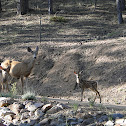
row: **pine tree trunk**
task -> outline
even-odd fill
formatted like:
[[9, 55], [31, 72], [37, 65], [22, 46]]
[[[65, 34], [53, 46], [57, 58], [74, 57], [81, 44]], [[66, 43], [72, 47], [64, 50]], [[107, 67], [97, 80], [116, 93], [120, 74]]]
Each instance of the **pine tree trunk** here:
[[121, 6], [123, 12], [125, 9], [125, 0], [121, 0]]
[[19, 14], [23, 15], [27, 13], [29, 9], [29, 0], [17, 0], [17, 14]]
[[0, 14], [2, 10], [1, 1], [1, 0], [0, 1]]
[[118, 19], [118, 23], [121, 24], [123, 23], [122, 11], [122, 7], [121, 0], [116, 0], [117, 9]]
[[48, 0], [48, 12], [49, 14], [53, 14], [53, 0]]

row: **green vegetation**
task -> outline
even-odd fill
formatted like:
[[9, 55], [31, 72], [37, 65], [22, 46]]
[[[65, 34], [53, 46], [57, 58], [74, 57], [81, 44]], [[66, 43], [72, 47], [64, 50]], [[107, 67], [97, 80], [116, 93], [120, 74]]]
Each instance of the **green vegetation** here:
[[95, 101], [93, 98], [88, 98], [89, 104], [90, 107], [94, 107]]
[[45, 98], [44, 95], [41, 100], [43, 103], [47, 103], [48, 100], [46, 96]]
[[50, 21], [57, 22], [67, 22], [67, 18], [66, 20], [63, 16], [52, 16], [54, 17], [50, 17]]
[[29, 92], [25, 93], [23, 96], [22, 94], [22, 99], [25, 100], [36, 100], [36, 96], [35, 93], [31, 92]]
[[10, 93], [6, 92], [8, 93], [2, 92], [0, 93], [0, 97], [12, 97], [12, 93], [8, 92]]
[[79, 104], [75, 103], [74, 105], [73, 103], [73, 109], [75, 113], [76, 113], [76, 112], [78, 109]]
[[16, 87], [17, 83], [16, 82], [12, 84], [11, 89], [11, 93], [13, 96], [17, 95], [17, 88]]

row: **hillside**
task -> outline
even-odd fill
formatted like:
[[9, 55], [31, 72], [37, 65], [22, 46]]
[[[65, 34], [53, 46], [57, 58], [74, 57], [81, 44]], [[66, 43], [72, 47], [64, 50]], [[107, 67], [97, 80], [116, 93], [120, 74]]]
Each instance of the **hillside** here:
[[[15, 14], [16, 8], [12, 9], [11, 7], [15, 7], [15, 3], [8, 4], [5, 2], [3, 6], [3, 11], [1, 15], [0, 22], [0, 60], [13, 59], [21, 61], [31, 58], [31, 55], [27, 52], [26, 48], [29, 46], [35, 49], [36, 46], [39, 46], [39, 52], [37, 60], [34, 68], [29, 78], [28, 82], [28, 86], [26, 90], [35, 91], [37, 95], [48, 96], [64, 97], [69, 99], [80, 100], [80, 89], [73, 91], [75, 80], [75, 76], [73, 72], [76, 71], [84, 70], [84, 75], [85, 79], [90, 80], [94, 80], [98, 81], [99, 85], [99, 90], [102, 97], [102, 103], [119, 104], [125, 104], [126, 80], [125, 74], [126, 72], [126, 67], [125, 63], [126, 55], [125, 51], [126, 49], [126, 40], [124, 36], [123, 38], [123, 33], [126, 27], [126, 24], [120, 25], [117, 24], [116, 14], [115, 1], [112, 0], [108, 2], [108, 0], [103, 4], [103, 1], [99, 1], [95, 10], [94, 7], [91, 3], [86, 3], [81, 1], [77, 2], [76, 0], [73, 2], [67, 3], [57, 2], [58, 8], [54, 5], [55, 11], [59, 8], [64, 11], [57, 16], [63, 16], [68, 22], [50, 22], [49, 16], [45, 10], [41, 8], [26, 15], [20, 16]], [[90, 97], [94, 95], [91, 91], [87, 90], [85, 93], [85, 102]], [[40, 27], [39, 23], [40, 21], [40, 15], [42, 19], [41, 33], [42, 35], [41, 42], [39, 41]], [[44, 1], [40, 4], [47, 5]], [[33, 1], [30, 2], [32, 8]], [[124, 23], [125, 21], [125, 11], [124, 13]], [[20, 85], [20, 82], [17, 83]], [[96, 101], [99, 102], [99, 99]]]

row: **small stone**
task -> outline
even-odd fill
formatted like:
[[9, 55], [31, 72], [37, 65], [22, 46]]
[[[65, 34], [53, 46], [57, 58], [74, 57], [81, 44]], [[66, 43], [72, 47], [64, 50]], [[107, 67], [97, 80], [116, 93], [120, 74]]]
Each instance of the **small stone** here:
[[0, 107], [5, 107], [13, 103], [14, 101], [15, 100], [11, 98], [1, 97], [0, 98]]
[[42, 107], [42, 110], [44, 113], [53, 107], [52, 106], [51, 104], [47, 104]]
[[116, 119], [115, 122], [115, 124], [126, 125], [126, 119]]
[[58, 126], [56, 122], [55, 121], [51, 121], [50, 126]]
[[105, 121], [108, 121], [108, 116], [106, 115], [104, 115], [102, 116], [98, 119], [99, 124], [100, 123], [101, 123]]
[[67, 105], [60, 103], [56, 105], [58, 107], [62, 109], [68, 109], [69, 107]]
[[7, 115], [14, 115], [16, 113], [14, 113], [9, 109], [5, 107], [1, 107], [0, 110], [0, 117], [3, 117]]
[[114, 120], [116, 119], [123, 118], [125, 116], [119, 113], [116, 114], [113, 114], [111, 115]]
[[80, 126], [84, 126], [94, 123], [94, 119], [92, 118], [87, 118], [89, 119], [85, 119]]
[[24, 114], [23, 112], [20, 118], [20, 120], [28, 119], [30, 117], [29, 112], [25, 112]]
[[32, 104], [28, 106], [27, 104], [27, 109], [30, 111], [34, 111], [39, 108], [43, 106], [43, 103], [34, 103], [36, 104]]
[[50, 120], [52, 119], [46, 118], [39, 122], [40, 125], [47, 125], [52, 121]]
[[62, 108], [57, 106], [54, 106], [46, 112], [49, 114], [53, 114], [61, 110], [62, 110]]
[[109, 120], [109, 122], [108, 120], [105, 124], [105, 126], [114, 126], [114, 122]]
[[22, 108], [23, 110], [25, 106], [24, 105], [20, 103], [14, 102], [13, 104], [9, 105], [9, 109], [15, 113], [16, 114], [18, 114]]
[[37, 109], [34, 114], [35, 114], [36, 117], [41, 117], [45, 114], [41, 111], [43, 110]]
[[6, 115], [4, 118], [4, 120], [11, 122], [13, 120], [13, 116], [12, 118], [13, 115]]

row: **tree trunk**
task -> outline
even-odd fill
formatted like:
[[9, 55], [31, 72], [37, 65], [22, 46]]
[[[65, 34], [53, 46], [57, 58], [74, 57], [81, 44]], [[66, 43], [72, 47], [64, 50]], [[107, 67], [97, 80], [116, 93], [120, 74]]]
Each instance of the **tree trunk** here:
[[48, 0], [48, 12], [49, 14], [53, 14], [53, 0]]
[[97, 5], [97, 0], [93, 1], [96, 3], [94, 3], [95, 5], [95, 9]]
[[122, 5], [121, 7], [122, 3], [121, 5], [121, 0], [116, 0], [117, 9], [118, 19], [118, 23], [121, 24], [123, 23], [122, 12]]
[[123, 12], [125, 9], [125, 0], [121, 0], [121, 6]]
[[23, 15], [27, 13], [29, 9], [29, 0], [17, 0], [17, 14], [19, 14]]
[[0, 14], [2, 10], [1, 1], [1, 0], [0, 1]]

